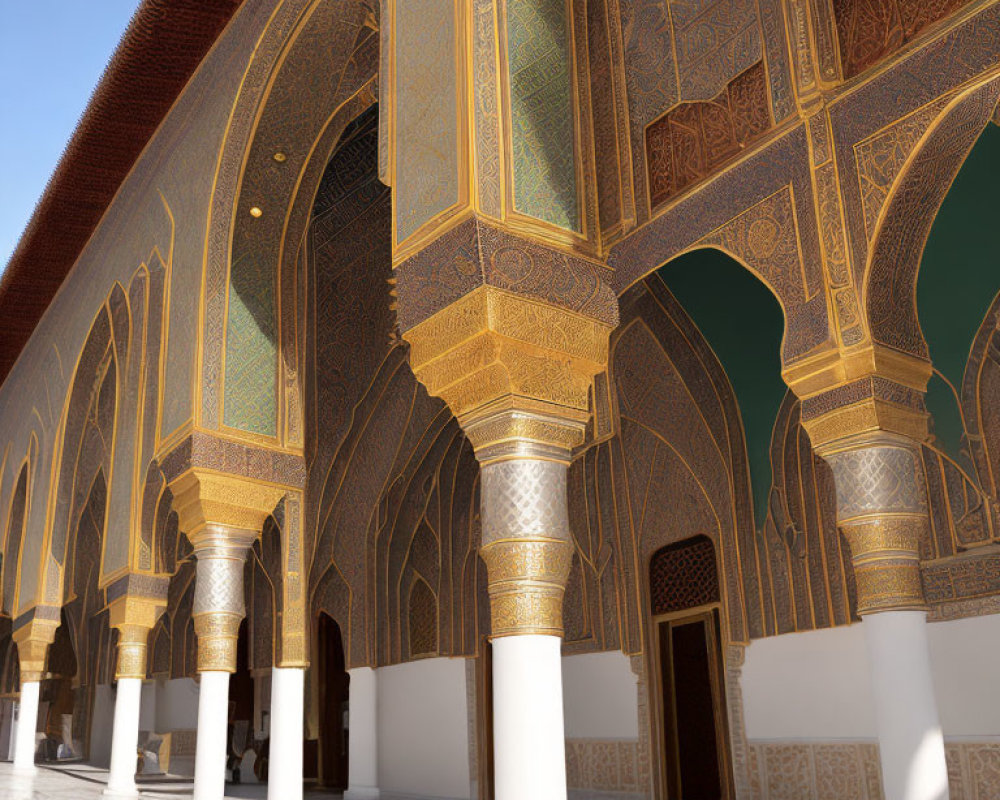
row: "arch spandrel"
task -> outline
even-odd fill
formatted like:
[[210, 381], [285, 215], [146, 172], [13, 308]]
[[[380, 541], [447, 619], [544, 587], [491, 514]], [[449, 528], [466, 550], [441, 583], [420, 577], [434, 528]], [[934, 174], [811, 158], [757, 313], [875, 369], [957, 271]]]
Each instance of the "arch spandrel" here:
[[829, 315], [826, 281], [809, 164], [808, 136], [805, 126], [795, 127], [782, 133], [679, 200], [610, 249], [607, 263], [614, 269], [613, 286], [620, 297], [639, 280], [683, 253], [709, 246], [732, 256], [765, 284], [776, 297], [785, 316], [786, 330], [782, 347], [782, 362], [786, 366], [835, 342], [835, 324]]

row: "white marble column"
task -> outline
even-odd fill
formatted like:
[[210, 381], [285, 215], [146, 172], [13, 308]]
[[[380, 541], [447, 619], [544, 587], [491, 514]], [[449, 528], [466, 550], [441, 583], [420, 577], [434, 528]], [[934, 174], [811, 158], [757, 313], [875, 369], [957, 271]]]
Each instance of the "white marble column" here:
[[871, 671], [885, 795], [885, 800], [948, 800], [949, 790], [943, 738], [932, 681], [926, 626], [926, 612], [918, 610], [900, 610], [868, 614], [863, 619]]
[[14, 769], [15, 774], [26, 776], [34, 775], [36, 769], [34, 765], [35, 745], [35, 736], [37, 724], [40, 681], [29, 681], [21, 683], [19, 714], [15, 733], [16, 737], [15, 746]]
[[107, 787], [103, 794], [107, 798], [137, 798], [138, 794], [135, 779], [142, 680], [138, 678], [119, 678], [117, 685], [117, 692], [115, 701], [110, 768]]
[[838, 523], [849, 544], [857, 591], [857, 610], [863, 621], [873, 688], [885, 800], [949, 800], [949, 791], [944, 745], [931, 674], [926, 625], [927, 612], [920, 570], [921, 544], [930, 537], [930, 523], [921, 455], [917, 443], [902, 436], [880, 432], [828, 445], [830, 452], [823, 454], [833, 470], [836, 483]]
[[201, 686], [199, 704], [193, 800], [221, 800], [225, 793], [226, 765], [229, 743], [227, 739], [229, 675], [236, 670], [239, 626], [244, 616], [243, 572], [246, 555], [256, 536], [256, 532], [219, 525], [206, 525], [193, 540], [196, 562], [196, 583], [192, 614], [198, 641], [197, 663]]
[[221, 800], [225, 792], [226, 765], [228, 744], [227, 740], [229, 672], [221, 671], [204, 671], [200, 673], [200, 686], [193, 800]]
[[380, 794], [378, 784], [377, 673], [372, 667], [349, 669], [349, 787], [344, 796], [344, 800], [377, 800]]
[[567, 797], [566, 779], [560, 637], [544, 635], [519, 635], [495, 639], [493, 643], [495, 794], [497, 800], [554, 800]]
[[297, 667], [282, 668], [274, 667], [271, 674], [270, 748], [268, 766], [268, 800], [301, 800], [303, 793], [303, 739], [304, 669]]
[[488, 461], [489, 449], [477, 453], [481, 461], [482, 546], [480, 551], [488, 570], [492, 628], [495, 800], [563, 800], [567, 797], [561, 663], [562, 600], [573, 551], [569, 532], [566, 489], [567, 467], [563, 462], [521, 456], [534, 454], [532, 445], [522, 445], [517, 457]]

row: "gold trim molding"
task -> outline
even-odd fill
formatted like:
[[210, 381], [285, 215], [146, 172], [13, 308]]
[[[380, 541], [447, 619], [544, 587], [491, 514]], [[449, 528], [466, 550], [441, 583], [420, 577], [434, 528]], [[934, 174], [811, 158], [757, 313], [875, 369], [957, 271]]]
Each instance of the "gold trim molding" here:
[[924, 393], [932, 373], [932, 365], [924, 359], [897, 351], [876, 343], [869, 343], [862, 347], [847, 351], [842, 351], [832, 348], [797, 361], [782, 370], [782, 375], [786, 383], [801, 401], [862, 378], [876, 375]]
[[15, 631], [12, 637], [18, 648], [21, 684], [41, 681], [46, 671], [48, 649], [54, 640], [56, 631], [60, 624], [58, 620], [36, 618]]
[[927, 610], [920, 573], [919, 546], [921, 538], [927, 534], [928, 520], [925, 515], [894, 515], [877, 518], [853, 520], [840, 525], [850, 546], [857, 588], [857, 608], [859, 615], [890, 610]]
[[574, 549], [572, 543], [561, 539], [541, 538], [495, 540], [481, 547], [480, 553], [488, 569], [488, 588], [491, 604], [492, 638], [515, 635], [536, 634], [563, 636], [562, 606], [566, 583], [568, 579]]
[[432, 395], [440, 397], [450, 406], [480, 456], [485, 448], [500, 449], [496, 457], [518, 456], [516, 443], [536, 443], [552, 451], [544, 455], [568, 462], [570, 449], [582, 443], [590, 413], [589, 396], [594, 376], [606, 370], [612, 326], [590, 317], [487, 285], [477, 288], [403, 334], [410, 346], [410, 363], [417, 378]]
[[265, 522], [288, 490], [282, 487], [244, 477], [193, 467], [182, 474], [170, 483], [169, 487], [174, 497], [173, 506], [178, 515], [179, 529], [185, 533], [196, 547], [203, 532], [214, 525], [230, 528], [260, 532]]
[[138, 678], [145, 679], [147, 672], [147, 653], [148, 635], [167, 606], [167, 599], [141, 596], [126, 596], [114, 600], [109, 606], [109, 626], [119, 631], [116, 679]]

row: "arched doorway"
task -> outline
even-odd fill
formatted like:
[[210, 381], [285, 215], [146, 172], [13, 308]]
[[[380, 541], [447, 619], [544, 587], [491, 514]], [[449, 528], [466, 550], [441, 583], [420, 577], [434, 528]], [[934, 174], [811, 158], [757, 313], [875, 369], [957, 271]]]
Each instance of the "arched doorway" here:
[[651, 558], [649, 573], [654, 671], [657, 683], [657, 700], [653, 717], [659, 746], [661, 781], [665, 797], [674, 800], [722, 800], [733, 796], [726, 708], [720, 620], [720, 593], [714, 546], [707, 536], [696, 536], [689, 539], [662, 547]]
[[317, 637], [317, 665], [319, 672], [319, 738], [318, 749], [319, 783], [325, 787], [335, 789], [346, 789], [348, 785], [348, 751], [349, 746], [347, 725], [349, 694], [349, 676], [346, 671], [344, 648], [340, 627], [329, 615], [321, 613], [318, 620]]
[[250, 644], [248, 620], [244, 618], [240, 624], [237, 642], [237, 667], [229, 682], [229, 767], [231, 771], [230, 778], [233, 782], [242, 782], [244, 777], [241, 770], [242, 758], [250, 748], [252, 743], [254, 712], [254, 684], [250, 667]]
[[61, 620], [48, 654], [48, 674], [40, 688], [39, 728], [46, 736], [40, 747], [39, 753], [41, 760], [49, 762], [79, 758], [87, 755], [89, 740], [89, 719], [92, 701], [91, 688], [80, 680], [79, 667], [70, 618], [65, 609], [61, 613]]

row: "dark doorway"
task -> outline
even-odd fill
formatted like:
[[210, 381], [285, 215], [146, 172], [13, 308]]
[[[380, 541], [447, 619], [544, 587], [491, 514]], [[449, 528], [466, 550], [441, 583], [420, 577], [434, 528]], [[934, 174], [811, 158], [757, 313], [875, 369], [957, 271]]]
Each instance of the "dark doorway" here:
[[340, 628], [332, 618], [321, 613], [318, 622], [318, 645], [317, 649], [319, 677], [319, 779], [322, 786], [333, 789], [346, 789], [348, 785], [348, 742], [347, 719], [349, 696], [349, 676], [345, 668], [345, 656]]
[[253, 743], [254, 709], [254, 684], [250, 666], [249, 624], [244, 617], [239, 627], [237, 643], [237, 660], [236, 671], [230, 676], [228, 697], [229, 703], [227, 734], [228, 741], [227, 778], [234, 782], [242, 782], [241, 766], [244, 755]]
[[655, 740], [659, 741], [661, 794], [670, 800], [729, 800], [732, 796], [719, 609], [719, 591], [713, 543], [706, 537], [700, 536], [661, 549], [653, 557], [650, 568], [650, 590], [656, 647], [655, 660], [659, 701], [657, 705]]

